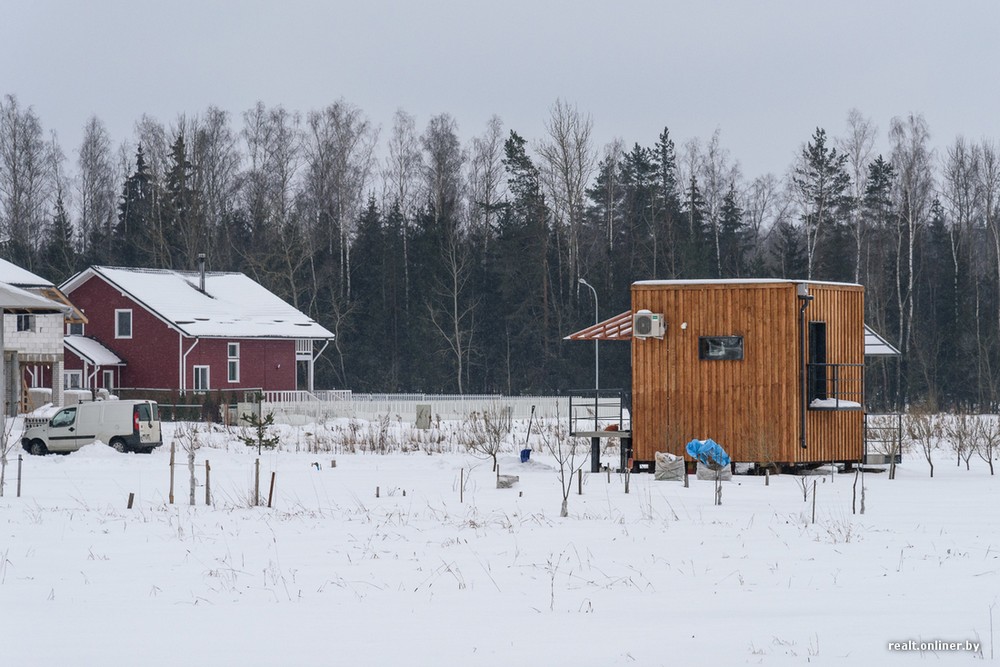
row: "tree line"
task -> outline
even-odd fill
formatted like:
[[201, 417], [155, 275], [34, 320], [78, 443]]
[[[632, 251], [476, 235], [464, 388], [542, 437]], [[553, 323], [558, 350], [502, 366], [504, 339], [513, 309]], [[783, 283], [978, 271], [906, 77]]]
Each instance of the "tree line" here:
[[[58, 283], [90, 264], [195, 270], [199, 253], [207, 254], [209, 270], [243, 271], [337, 334], [317, 371], [319, 385], [366, 391], [523, 394], [593, 386], [592, 346], [562, 340], [565, 335], [593, 323], [593, 294], [578, 282], [583, 277], [599, 294], [601, 319], [629, 309], [629, 287], [634, 280], [767, 277], [858, 282], [866, 286], [866, 321], [904, 353], [899, 361], [873, 363], [867, 377], [868, 401], [874, 408], [895, 408], [919, 401], [937, 407], [997, 408], [1000, 357], [1000, 151], [994, 142], [957, 139], [943, 149], [932, 147], [929, 126], [919, 114], [893, 118], [885, 135], [858, 110], [851, 110], [840, 136], [816, 128], [783, 175], [746, 176], [718, 133], [677, 144], [667, 128], [647, 143], [594, 145], [591, 117], [559, 99], [550, 108], [543, 136], [528, 140], [493, 116], [481, 133], [462, 143], [455, 119], [443, 112], [419, 130], [413, 116], [399, 110], [384, 135], [360, 109], [343, 100], [305, 114], [259, 103], [236, 119], [216, 107], [167, 125], [145, 115], [135, 123], [135, 137], [116, 146], [100, 118], [90, 118], [71, 161], [31, 108], [7, 94], [0, 101], [0, 255]], [[630, 375], [628, 345], [601, 345], [601, 386], [628, 388]]]

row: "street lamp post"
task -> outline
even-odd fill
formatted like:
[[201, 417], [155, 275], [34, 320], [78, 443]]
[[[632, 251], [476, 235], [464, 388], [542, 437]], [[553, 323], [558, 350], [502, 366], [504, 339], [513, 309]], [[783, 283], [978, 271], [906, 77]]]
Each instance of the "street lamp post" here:
[[[598, 295], [596, 289], [584, 279], [580, 277], [579, 283], [589, 288], [593, 293], [595, 305], [595, 325], [599, 323]], [[595, 393], [599, 391], [599, 340], [595, 337]], [[595, 400], [597, 397], [595, 394]]]

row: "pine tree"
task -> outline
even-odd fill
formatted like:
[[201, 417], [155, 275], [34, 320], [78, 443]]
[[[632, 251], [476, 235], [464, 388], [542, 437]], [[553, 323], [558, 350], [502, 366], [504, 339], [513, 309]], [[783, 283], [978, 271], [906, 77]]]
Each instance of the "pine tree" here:
[[828, 148], [825, 130], [817, 128], [811, 141], [803, 148], [800, 164], [796, 167], [792, 181], [802, 200], [802, 215], [807, 257], [807, 277], [812, 278], [819, 265], [817, 254], [821, 239], [830, 234], [836, 224], [843, 221], [849, 201], [848, 193], [850, 184], [850, 177], [846, 168], [847, 156], [839, 153], [835, 148]]

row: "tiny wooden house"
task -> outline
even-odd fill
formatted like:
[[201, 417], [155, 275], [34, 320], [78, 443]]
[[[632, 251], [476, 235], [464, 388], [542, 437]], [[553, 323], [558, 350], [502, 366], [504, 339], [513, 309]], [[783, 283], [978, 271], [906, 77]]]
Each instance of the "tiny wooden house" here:
[[712, 438], [726, 449], [733, 460], [771, 465], [860, 460], [863, 453], [864, 288], [855, 284], [777, 280], [729, 280], [725, 281], [641, 281], [632, 285], [632, 458], [637, 462], [652, 462], [657, 450], [682, 455], [689, 440]]

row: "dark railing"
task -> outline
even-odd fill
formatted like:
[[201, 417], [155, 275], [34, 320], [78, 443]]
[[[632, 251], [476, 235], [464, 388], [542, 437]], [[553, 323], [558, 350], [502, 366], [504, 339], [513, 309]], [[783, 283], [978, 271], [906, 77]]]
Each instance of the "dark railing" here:
[[807, 366], [808, 408], [814, 410], [859, 410], [863, 409], [864, 393], [864, 364], [847, 364], [811, 363]]
[[866, 413], [864, 420], [864, 438], [865, 454], [864, 463], [882, 464], [901, 463], [902, 435], [902, 414], [883, 414], [875, 415]]
[[570, 394], [570, 434], [574, 436], [599, 432], [631, 431], [631, 393], [621, 389], [590, 389], [588, 390], [573, 390]]

